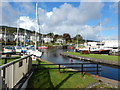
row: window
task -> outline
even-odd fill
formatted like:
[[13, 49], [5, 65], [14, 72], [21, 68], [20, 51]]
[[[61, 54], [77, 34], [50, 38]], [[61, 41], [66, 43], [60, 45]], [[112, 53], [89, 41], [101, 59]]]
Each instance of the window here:
[[19, 67], [21, 67], [23, 65], [23, 61], [20, 61], [19, 63]]
[[26, 58], [26, 62], [27, 64], [27, 60]]

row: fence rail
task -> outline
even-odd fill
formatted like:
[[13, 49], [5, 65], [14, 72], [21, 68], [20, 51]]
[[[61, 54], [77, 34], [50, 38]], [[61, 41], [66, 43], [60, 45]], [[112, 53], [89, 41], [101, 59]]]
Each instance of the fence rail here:
[[[86, 72], [96, 72], [97, 76], [101, 70], [101, 65], [98, 64], [100, 63], [65, 63], [61, 64], [33, 64], [33, 66], [45, 66], [54, 65], [59, 67], [50, 68], [52, 67], [41, 67], [38, 69], [58, 69], [59, 71], [60, 72], [83, 72], [81, 73]], [[93, 70], [85, 70], [90, 68], [91, 69], [95, 69]], [[73, 70], [64, 70], [66, 69], [75, 69]], [[78, 69], [82, 69], [80, 70], [76, 70], [76, 68]], [[71, 65], [69, 66], [64, 66], [66, 65]], [[88, 66], [85, 65], [90, 65]], [[75, 66], [73, 66], [74, 64]], [[78, 66], [78, 65], [79, 65], [80, 66]], [[93, 65], [94, 65], [94, 66], [93, 67]], [[62, 68], [62, 71], [61, 70]], [[76, 65], [77, 65], [77, 66], [76, 66]]]
[[33, 55], [29, 55], [24, 57], [23, 57], [14, 61], [12, 61], [9, 63], [5, 64], [1, 66], [0, 67], [0, 89], [4, 89], [2, 88], [8, 89], [6, 88], [10, 89], [8, 88], [14, 88], [14, 87], [27, 73], [31, 71], [32, 65], [32, 61], [31, 56]]

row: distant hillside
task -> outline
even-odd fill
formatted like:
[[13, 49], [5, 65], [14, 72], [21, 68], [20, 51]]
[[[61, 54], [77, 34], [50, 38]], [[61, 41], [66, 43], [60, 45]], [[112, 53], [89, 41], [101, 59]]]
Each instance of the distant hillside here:
[[[70, 33], [65, 33], [62, 35], [57, 35], [59, 34], [54, 35], [54, 33], [49, 33], [47, 34], [43, 34], [43, 36], [54, 37], [54, 41], [55, 40], [59, 38], [64, 38], [65, 40], [69, 42], [72, 42], [76, 43], [77, 41], [77, 37], [78, 39], [78, 41], [82, 43], [86, 42], [85, 41], [82, 36], [83, 35], [79, 35], [81, 34], [74, 36], [76, 37], [70, 38], [72, 37], [68, 34]], [[15, 27], [1, 26], [0, 25], [0, 29], [2, 29], [2, 31], [5, 31], [5, 27], [7, 32], [8, 33], [17, 33], [17, 28]], [[36, 33], [34, 32], [36, 31], [26, 30], [26, 33], [31, 35], [32, 34]], [[19, 33], [24, 33], [25, 31], [25, 29], [21, 28], [19, 28]], [[87, 42], [95, 42], [95, 40], [87, 40]], [[40, 34], [40, 33], [39, 32], [39, 34]]]
[[[6, 27], [6, 30], [8, 33], [12, 33], [17, 32], [17, 28], [15, 27], [2, 26], [0, 26], [0, 29], [2, 29], [2, 32], [3, 30], [4, 32]], [[25, 29], [21, 28], [19, 28], [19, 32], [22, 33], [26, 32], [25, 31]], [[34, 32], [30, 30], [26, 30], [27, 33], [32, 33]]]
[[87, 40], [87, 42], [98, 42], [100, 41], [91, 40]]

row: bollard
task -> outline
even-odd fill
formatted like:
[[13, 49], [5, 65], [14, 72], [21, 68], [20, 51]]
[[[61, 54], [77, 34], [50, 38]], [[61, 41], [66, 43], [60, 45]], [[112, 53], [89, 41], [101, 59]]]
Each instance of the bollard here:
[[72, 63], [73, 61], [71, 58], [70, 62]]
[[99, 75], [96, 75], [96, 78], [99, 78]]

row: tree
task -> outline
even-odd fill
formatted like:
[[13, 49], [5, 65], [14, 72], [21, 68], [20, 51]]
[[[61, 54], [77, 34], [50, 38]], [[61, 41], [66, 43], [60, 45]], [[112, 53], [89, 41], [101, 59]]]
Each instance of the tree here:
[[48, 33], [47, 36], [52, 37], [54, 36], [54, 33]]
[[76, 43], [77, 43], [77, 40], [79, 44], [82, 40], [83, 42], [83, 39], [81, 35], [79, 34], [74, 37], [73, 38], [73, 42]]
[[59, 35], [57, 34], [55, 34], [53, 38], [54, 42], [58, 39]]
[[63, 36], [63, 37], [66, 41], [68, 43], [72, 42], [71, 41], [71, 37], [68, 33], [64, 33]]

